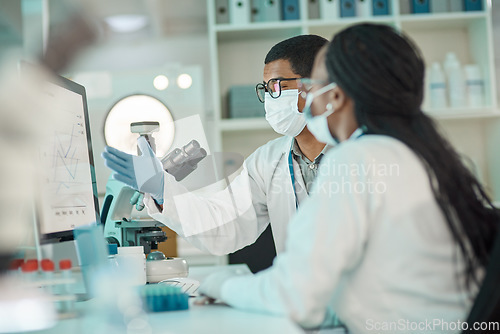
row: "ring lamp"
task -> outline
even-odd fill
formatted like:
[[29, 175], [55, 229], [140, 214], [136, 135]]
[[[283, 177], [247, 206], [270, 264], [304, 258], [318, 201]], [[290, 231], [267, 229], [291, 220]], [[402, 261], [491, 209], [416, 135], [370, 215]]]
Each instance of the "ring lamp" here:
[[155, 121], [160, 123], [159, 131], [152, 133], [156, 143], [156, 156], [161, 159], [166, 155], [174, 140], [175, 130], [173, 118], [168, 108], [160, 100], [148, 95], [132, 95], [119, 100], [116, 104], [112, 106], [106, 118], [104, 126], [104, 136], [107, 145], [115, 148], [130, 154], [137, 155], [137, 140], [139, 136], [137, 133], [131, 133], [130, 123], [148, 121]]

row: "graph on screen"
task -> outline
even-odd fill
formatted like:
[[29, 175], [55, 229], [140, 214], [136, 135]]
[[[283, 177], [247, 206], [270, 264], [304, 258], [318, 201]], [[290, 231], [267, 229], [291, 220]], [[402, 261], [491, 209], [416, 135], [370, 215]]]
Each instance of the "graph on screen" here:
[[45, 175], [43, 184], [41, 232], [45, 234], [71, 230], [75, 227], [95, 221], [94, 201], [92, 189], [91, 164], [90, 165], [87, 132], [84, 113], [84, 101], [82, 95], [60, 86], [48, 83], [46, 90], [50, 106], [57, 116], [46, 142], [41, 151], [42, 162], [44, 166]]

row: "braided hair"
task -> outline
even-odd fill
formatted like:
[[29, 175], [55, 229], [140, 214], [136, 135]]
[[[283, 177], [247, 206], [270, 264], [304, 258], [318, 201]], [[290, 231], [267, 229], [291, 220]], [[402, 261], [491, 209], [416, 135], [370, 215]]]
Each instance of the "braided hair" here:
[[390, 136], [406, 144], [422, 161], [428, 174], [434, 197], [443, 213], [452, 236], [457, 245], [465, 262], [466, 288], [471, 289], [471, 283], [479, 284], [478, 269], [486, 267], [497, 233], [500, 216], [500, 210], [495, 208], [482, 186], [470, 171], [464, 166], [460, 157], [448, 141], [439, 134], [435, 122], [421, 111], [421, 105], [423, 98], [424, 74], [425, 70], [422, 55], [414, 43], [402, 33], [387, 25], [363, 23], [349, 27], [337, 34], [328, 46], [325, 60], [329, 81], [337, 83], [354, 102], [354, 111], [358, 124], [363, 127], [365, 133]]

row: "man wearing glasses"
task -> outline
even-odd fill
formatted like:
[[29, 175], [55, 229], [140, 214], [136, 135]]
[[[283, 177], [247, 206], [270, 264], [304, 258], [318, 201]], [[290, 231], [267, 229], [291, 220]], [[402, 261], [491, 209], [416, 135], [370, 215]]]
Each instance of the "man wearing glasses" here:
[[[266, 118], [274, 130], [283, 136], [262, 146], [246, 159], [241, 174], [224, 190], [209, 196], [202, 196], [191, 193], [166, 172], [154, 176], [156, 189], [152, 191], [137, 190], [146, 192], [145, 202], [149, 215], [167, 226], [199, 248], [213, 254], [220, 255], [229, 254], [254, 243], [270, 224], [275, 247], [261, 256], [261, 263], [266, 263], [251, 270], [257, 271], [271, 265], [273, 257], [279, 252], [284, 250], [288, 222], [302, 202], [307, 197], [317, 173], [319, 163], [324, 153], [329, 147], [318, 141], [307, 128], [302, 112], [305, 102], [302, 92], [308, 91], [308, 79], [302, 79], [310, 76], [316, 53], [328, 42], [324, 38], [314, 35], [301, 35], [283, 41], [273, 46], [266, 56], [263, 77], [264, 81], [256, 85], [257, 98], [265, 104]], [[130, 160], [127, 154], [107, 147], [103, 155], [106, 164], [117, 174], [126, 174], [123, 161]], [[131, 175], [125, 175], [120, 179], [132, 179], [142, 172], [132, 169]], [[114, 162], [118, 162], [121, 166], [114, 168]], [[134, 188], [137, 183], [131, 182], [130, 186]], [[140, 175], [143, 180], [148, 177]]]

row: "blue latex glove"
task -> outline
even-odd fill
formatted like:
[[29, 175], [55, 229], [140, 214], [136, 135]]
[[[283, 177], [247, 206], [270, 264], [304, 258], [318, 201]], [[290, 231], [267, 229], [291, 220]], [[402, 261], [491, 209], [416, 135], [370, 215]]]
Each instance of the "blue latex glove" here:
[[131, 205], [135, 205], [137, 211], [142, 211], [144, 208], [144, 194], [138, 191], [136, 191], [132, 197], [131, 196], [130, 203]]
[[131, 155], [111, 147], [106, 146], [102, 156], [105, 161], [105, 165], [109, 168], [114, 171], [113, 178], [125, 184], [138, 191], [151, 194], [158, 204], [163, 204], [164, 200], [163, 198], [164, 178], [163, 167], [161, 162], [156, 156], [144, 137], [139, 137], [138, 142], [138, 146], [142, 154], [138, 156]]

